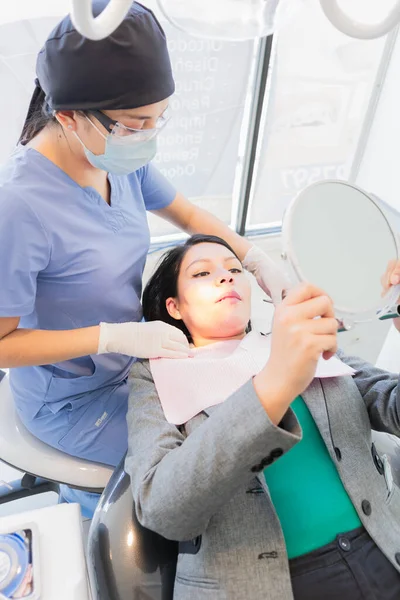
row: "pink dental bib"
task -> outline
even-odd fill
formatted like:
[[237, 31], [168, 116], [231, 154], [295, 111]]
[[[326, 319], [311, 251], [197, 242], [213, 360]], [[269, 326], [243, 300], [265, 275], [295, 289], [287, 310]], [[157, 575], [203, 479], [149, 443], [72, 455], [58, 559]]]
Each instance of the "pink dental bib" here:
[[[194, 357], [182, 359], [150, 359], [150, 366], [155, 384], [167, 421], [176, 425], [181, 425], [208, 408], [223, 402], [262, 369], [268, 360], [270, 352], [271, 338], [253, 331], [240, 340], [225, 341], [194, 349]], [[335, 357], [327, 361], [321, 358], [318, 364], [316, 375], [319, 378], [352, 375], [354, 370]]]

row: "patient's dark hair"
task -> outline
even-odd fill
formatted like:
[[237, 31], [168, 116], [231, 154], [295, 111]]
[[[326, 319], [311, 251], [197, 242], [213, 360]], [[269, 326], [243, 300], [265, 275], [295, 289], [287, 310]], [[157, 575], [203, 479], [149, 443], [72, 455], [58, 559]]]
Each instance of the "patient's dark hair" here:
[[177, 246], [167, 251], [162, 257], [155, 271], [150, 278], [143, 292], [143, 314], [146, 321], [153, 321], [160, 320], [181, 329], [191, 343], [192, 339], [190, 333], [182, 320], [177, 320], [170, 316], [166, 307], [166, 300], [171, 297], [175, 298], [178, 294], [177, 288], [178, 278], [182, 262], [186, 254], [191, 247], [203, 243], [213, 243], [221, 245], [225, 247], [235, 255], [239, 259], [234, 251], [229, 244], [217, 236], [197, 234], [189, 238], [183, 245]]

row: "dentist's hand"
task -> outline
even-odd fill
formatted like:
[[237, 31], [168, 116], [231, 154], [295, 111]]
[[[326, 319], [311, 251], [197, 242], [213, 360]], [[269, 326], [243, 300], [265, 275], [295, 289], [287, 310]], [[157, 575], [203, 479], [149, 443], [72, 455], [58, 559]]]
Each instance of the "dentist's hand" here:
[[282, 269], [264, 252], [258, 247], [253, 245], [247, 253], [242, 262], [244, 268], [254, 275], [259, 285], [271, 298], [274, 304], [277, 305], [281, 302], [286, 292], [290, 287], [290, 281]]
[[118, 353], [139, 358], [186, 358], [193, 353], [190, 349], [188, 340], [181, 330], [161, 321], [155, 321], [151, 322], [140, 322], [142, 323], [130, 322], [113, 324], [105, 323], [100, 323], [100, 332], [98, 354], [109, 353]]
[[265, 409], [273, 421], [278, 423], [293, 400], [309, 386], [315, 376], [317, 365], [321, 356], [329, 360], [337, 351], [337, 337], [338, 323], [335, 318], [332, 301], [323, 291], [309, 284], [301, 284], [290, 291], [280, 305], [276, 308], [273, 322], [270, 358], [264, 368], [254, 379], [255, 389]]

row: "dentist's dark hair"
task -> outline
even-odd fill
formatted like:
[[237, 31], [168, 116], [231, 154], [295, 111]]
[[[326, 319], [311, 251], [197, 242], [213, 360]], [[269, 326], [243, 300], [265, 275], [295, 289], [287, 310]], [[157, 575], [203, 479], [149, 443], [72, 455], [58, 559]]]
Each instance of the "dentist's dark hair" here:
[[191, 247], [203, 243], [215, 243], [223, 246], [235, 255], [240, 260], [230, 245], [222, 239], [216, 236], [210, 235], [197, 234], [192, 236], [182, 245], [174, 247], [166, 252], [161, 258], [156, 269], [150, 278], [144, 290], [142, 302], [143, 306], [143, 314], [146, 321], [153, 321], [160, 320], [176, 327], [183, 331], [190, 343], [192, 340], [191, 335], [182, 320], [176, 320], [169, 315], [166, 306], [166, 300], [171, 297], [177, 297], [178, 293], [177, 284], [182, 262], [186, 254]]
[[45, 94], [37, 79], [36, 82], [36, 86], [28, 110], [27, 116], [18, 143], [25, 145], [31, 141], [37, 134], [50, 124], [57, 125], [57, 121], [53, 113], [45, 101]]

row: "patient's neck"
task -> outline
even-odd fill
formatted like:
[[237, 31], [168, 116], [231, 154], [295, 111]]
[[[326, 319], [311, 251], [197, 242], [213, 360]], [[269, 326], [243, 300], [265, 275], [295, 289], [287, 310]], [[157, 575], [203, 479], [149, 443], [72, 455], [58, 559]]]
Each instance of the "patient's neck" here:
[[193, 342], [192, 342], [195, 347], [201, 347], [205, 346], [219, 342], [237, 340], [241, 340], [246, 336], [246, 332], [242, 331], [235, 335], [227, 335], [225, 336], [220, 334], [213, 337], [208, 337], [210, 336], [204, 337], [199, 334], [194, 334], [191, 332]]

